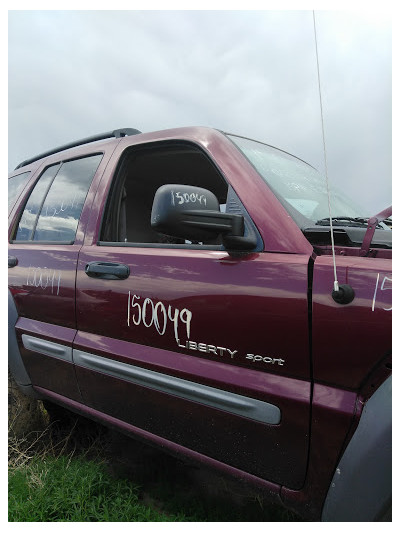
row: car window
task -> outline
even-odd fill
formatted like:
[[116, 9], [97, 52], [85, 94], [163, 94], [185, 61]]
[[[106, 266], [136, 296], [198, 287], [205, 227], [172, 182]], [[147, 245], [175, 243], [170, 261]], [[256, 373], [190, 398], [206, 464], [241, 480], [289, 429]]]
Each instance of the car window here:
[[14, 176], [8, 179], [8, 212], [10, 213], [11, 209], [15, 203], [22, 190], [28, 181], [31, 172], [25, 172]]
[[16, 233], [15, 240], [20, 241], [51, 242], [74, 242], [78, 223], [86, 196], [95, 173], [103, 155], [97, 155], [69, 161], [48, 167], [41, 176], [33, 190], [23, 211]]
[[[257, 141], [233, 135], [227, 135], [238, 147], [254, 166], [264, 180], [279, 198], [285, 201], [285, 207], [288, 206], [296, 221], [295, 211], [313, 222], [329, 216], [326, 187], [326, 180], [318, 171], [303, 161], [287, 153]], [[354, 200], [350, 199], [336, 187], [330, 186], [330, 193], [333, 216], [340, 216], [361, 217], [365, 216], [365, 210], [358, 206]]]
[[[151, 226], [151, 214], [154, 197], [159, 187], [168, 184], [179, 184], [205, 188], [214, 193], [221, 205], [226, 204], [228, 187], [226, 182], [209, 158], [197, 147], [190, 145], [173, 145], [154, 148], [128, 150], [123, 156], [111, 190], [103, 220], [103, 225], [100, 238], [100, 242], [129, 243], [138, 243], [158, 245], [176, 244], [181, 245], [192, 244], [191, 242], [161, 234], [154, 230]], [[205, 244], [220, 244], [216, 240]]]

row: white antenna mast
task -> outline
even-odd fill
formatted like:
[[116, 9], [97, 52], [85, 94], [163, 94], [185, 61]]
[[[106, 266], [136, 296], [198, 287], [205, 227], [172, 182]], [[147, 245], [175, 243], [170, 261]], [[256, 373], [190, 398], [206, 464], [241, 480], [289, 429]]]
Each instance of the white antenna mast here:
[[331, 209], [329, 184], [328, 177], [327, 161], [326, 152], [325, 136], [323, 115], [323, 111], [320, 80], [319, 61], [318, 55], [317, 36], [316, 30], [315, 13], [313, 9], [314, 32], [315, 44], [316, 56], [318, 79], [319, 94], [320, 104], [320, 108], [322, 131], [324, 158], [325, 174], [328, 203], [330, 226], [330, 230], [332, 250], [333, 263], [334, 273], [334, 285], [333, 292], [339, 292], [339, 286], [337, 277], [336, 262], [334, 241], [333, 228]]

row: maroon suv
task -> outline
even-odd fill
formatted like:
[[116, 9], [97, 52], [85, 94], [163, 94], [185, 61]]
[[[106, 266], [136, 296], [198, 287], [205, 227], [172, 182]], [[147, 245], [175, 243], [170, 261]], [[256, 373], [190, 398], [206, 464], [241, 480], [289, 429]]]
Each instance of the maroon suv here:
[[[281, 504], [312, 520], [367, 521], [382, 519], [391, 505], [391, 209], [368, 219], [341, 192], [331, 189], [332, 216], [329, 211], [324, 181], [314, 168], [292, 155], [257, 141], [207, 128], [184, 128], [148, 134], [127, 128], [75, 142], [22, 162], [9, 177], [9, 366], [16, 381], [26, 394], [58, 404], [188, 459], [207, 465], [252, 484]], [[334, 258], [338, 284], [334, 284]]]

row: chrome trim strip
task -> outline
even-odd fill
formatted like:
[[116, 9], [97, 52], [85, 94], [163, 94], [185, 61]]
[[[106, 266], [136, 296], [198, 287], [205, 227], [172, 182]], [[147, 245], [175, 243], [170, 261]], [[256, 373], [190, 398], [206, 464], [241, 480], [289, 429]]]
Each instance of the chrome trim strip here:
[[279, 424], [281, 417], [281, 411], [277, 406], [252, 398], [197, 383], [146, 369], [74, 349], [73, 354], [73, 362], [82, 367], [99, 372], [143, 386], [167, 393], [225, 411], [268, 424]]
[[22, 339], [24, 347], [29, 350], [53, 357], [55, 357], [72, 363], [72, 347], [67, 346], [56, 343], [39, 338], [35, 337], [26, 334], [22, 334]]

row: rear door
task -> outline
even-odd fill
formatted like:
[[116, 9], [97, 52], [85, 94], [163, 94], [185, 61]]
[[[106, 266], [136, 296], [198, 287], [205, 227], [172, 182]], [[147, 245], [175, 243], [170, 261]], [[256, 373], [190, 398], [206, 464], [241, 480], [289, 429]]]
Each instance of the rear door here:
[[[116, 420], [126, 422], [132, 430], [152, 434], [265, 479], [294, 488], [302, 487], [307, 464], [310, 388], [308, 338], [307, 275], [308, 254], [262, 253], [262, 241], [258, 252], [242, 255], [230, 255], [218, 242], [202, 244], [177, 241], [155, 233], [150, 226], [151, 205], [155, 190], [164, 183], [195, 185], [212, 190], [219, 200], [222, 209], [241, 209], [241, 203], [209, 154], [191, 144], [160, 143], [148, 149], [144, 146], [121, 153], [110, 180], [103, 180], [98, 192], [109, 199], [94, 217], [79, 256], [77, 275], [77, 311], [78, 331], [74, 344], [74, 360], [84, 403]], [[248, 215], [245, 224], [253, 224]]]
[[82, 245], [85, 220], [88, 211], [84, 207], [95, 173], [99, 176], [104, 167], [101, 163], [104, 154], [95, 154], [77, 159], [61, 161], [47, 166], [38, 174], [38, 178], [15, 214], [9, 237], [9, 289], [14, 299], [19, 317], [16, 326], [18, 342], [25, 366], [34, 385], [77, 400], [81, 399], [72, 364], [72, 342], [76, 332], [75, 295], [76, 268], [79, 249]]

